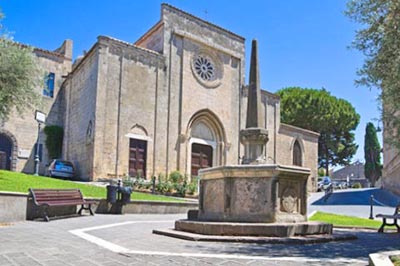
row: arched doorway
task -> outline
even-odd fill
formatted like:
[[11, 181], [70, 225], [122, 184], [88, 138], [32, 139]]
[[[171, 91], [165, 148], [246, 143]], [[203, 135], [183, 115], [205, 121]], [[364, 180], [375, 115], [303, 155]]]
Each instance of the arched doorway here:
[[13, 143], [11, 139], [5, 134], [4, 133], [0, 133], [0, 169], [5, 170], [12, 170], [13, 146]]
[[189, 139], [187, 149], [188, 152], [187, 157], [187, 170], [186, 172], [192, 176], [198, 176], [198, 170], [215, 166], [224, 165], [226, 160], [225, 143], [225, 134], [221, 121], [209, 110], [202, 110], [193, 116], [188, 125], [188, 133]]

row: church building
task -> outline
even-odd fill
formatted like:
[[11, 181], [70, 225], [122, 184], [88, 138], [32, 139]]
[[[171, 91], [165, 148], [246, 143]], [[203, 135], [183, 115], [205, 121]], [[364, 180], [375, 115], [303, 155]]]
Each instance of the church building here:
[[[68, 40], [54, 52], [35, 49], [35, 53], [43, 66], [50, 74], [51, 95], [43, 95], [45, 104], [42, 111], [48, 115], [46, 125], [58, 125], [64, 128], [62, 158], [74, 163], [79, 180], [109, 179], [129, 175], [149, 178], [177, 170], [189, 176], [197, 176], [199, 169], [215, 166], [239, 164], [244, 151], [239, 139], [239, 131], [246, 127], [247, 89], [245, 82], [245, 39], [241, 36], [166, 4], [162, 4], [160, 20], [133, 44], [106, 36], [100, 36], [90, 50], [72, 64], [72, 41]], [[316, 186], [318, 142], [318, 133], [280, 123], [280, 98], [276, 95], [262, 90], [262, 105], [264, 126], [268, 131], [268, 140], [265, 151], [265, 158], [268, 163], [300, 166], [312, 169], [308, 188], [313, 191]], [[33, 156], [37, 133], [37, 125], [30, 113], [21, 118], [15, 114], [6, 122], [0, 125], [0, 155], [6, 158], [0, 167], [16, 171], [33, 172]], [[42, 174], [49, 160], [44, 142], [45, 134], [40, 133]]]

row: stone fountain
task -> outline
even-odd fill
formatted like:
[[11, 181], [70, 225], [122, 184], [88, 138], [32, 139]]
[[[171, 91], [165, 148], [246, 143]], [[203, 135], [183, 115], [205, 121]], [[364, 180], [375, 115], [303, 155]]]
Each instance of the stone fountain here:
[[307, 222], [307, 194], [306, 183], [310, 173], [310, 169], [294, 166], [288, 166], [276, 164], [266, 164], [264, 149], [268, 140], [268, 129], [261, 128], [262, 122], [261, 107], [261, 97], [259, 71], [257, 51], [257, 42], [253, 39], [252, 46], [246, 127], [240, 133], [240, 140], [244, 147], [244, 155], [241, 165], [223, 166], [205, 169], [200, 171], [200, 183], [199, 210], [195, 212], [189, 212], [189, 219], [175, 222], [175, 232], [185, 232], [202, 235], [235, 236], [288, 237], [299, 235], [330, 235], [332, 231], [332, 224]]

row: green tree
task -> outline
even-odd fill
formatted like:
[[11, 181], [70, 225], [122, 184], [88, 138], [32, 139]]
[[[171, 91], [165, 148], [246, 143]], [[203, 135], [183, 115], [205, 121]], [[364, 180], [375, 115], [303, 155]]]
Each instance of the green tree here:
[[51, 159], [61, 158], [62, 152], [63, 132], [63, 128], [55, 125], [47, 125], [49, 126], [45, 126], [44, 131], [46, 135], [46, 147], [48, 151], [48, 157]]
[[352, 45], [356, 49], [360, 50], [365, 56], [365, 60], [363, 66], [358, 72], [359, 78], [355, 83], [372, 88], [376, 88], [380, 89], [380, 97], [382, 109], [382, 118], [384, 122], [385, 136], [385, 142], [394, 147], [400, 148], [400, 118], [397, 113], [400, 109], [400, 0], [349, 0], [346, 13], [348, 17], [362, 26], [360, 30], [356, 31], [356, 35]]
[[[42, 84], [41, 79], [42, 75], [33, 53], [32, 48], [15, 43], [3, 29], [0, 23], [0, 121], [6, 121], [10, 114], [15, 108], [20, 114], [27, 108], [34, 108], [39, 102], [38, 93], [34, 90]], [[0, 22], [3, 17], [0, 9]]]
[[336, 98], [324, 89], [320, 90], [312, 89], [305, 89], [297, 87], [290, 87], [279, 90], [277, 93], [281, 98], [281, 122], [318, 132], [320, 133], [318, 148], [318, 159], [319, 167], [325, 168], [326, 173], [329, 173], [329, 166], [344, 165], [348, 165], [356, 152], [358, 147], [354, 141], [354, 134], [352, 131], [356, 129], [360, 118], [351, 104], [345, 100]]
[[380, 152], [381, 154], [381, 148], [377, 136], [376, 128], [373, 124], [369, 122], [366, 127], [364, 150], [365, 161], [364, 170], [366, 178], [370, 181], [372, 187], [374, 187], [377, 180], [381, 177], [382, 173], [382, 168]]

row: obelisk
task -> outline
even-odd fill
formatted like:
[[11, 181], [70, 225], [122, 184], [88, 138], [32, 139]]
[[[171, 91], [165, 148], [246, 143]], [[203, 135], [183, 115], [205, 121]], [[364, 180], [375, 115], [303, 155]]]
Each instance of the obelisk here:
[[261, 96], [260, 81], [258, 57], [258, 48], [257, 41], [253, 39], [252, 46], [250, 68], [250, 73], [248, 91], [247, 113], [246, 118], [246, 129], [240, 131], [240, 140], [244, 147], [244, 155], [242, 159], [242, 164], [266, 164], [265, 153], [265, 149], [268, 138], [268, 132], [263, 126], [261, 103]]

